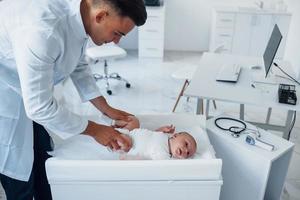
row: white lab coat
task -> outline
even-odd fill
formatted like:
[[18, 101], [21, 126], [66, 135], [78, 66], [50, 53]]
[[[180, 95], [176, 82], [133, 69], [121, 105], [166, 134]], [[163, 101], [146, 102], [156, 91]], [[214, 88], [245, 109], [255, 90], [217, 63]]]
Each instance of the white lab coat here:
[[80, 0], [9, 0], [0, 2], [0, 122], [0, 173], [19, 180], [27, 181], [31, 172], [33, 161], [33, 142], [32, 119], [38, 123], [63, 138], [67, 138], [85, 131], [88, 121], [74, 114], [58, 104], [53, 95], [54, 85], [70, 76], [83, 101], [92, 99], [101, 95], [91, 74], [90, 69], [84, 61], [84, 52], [88, 37], [85, 32], [80, 12]]

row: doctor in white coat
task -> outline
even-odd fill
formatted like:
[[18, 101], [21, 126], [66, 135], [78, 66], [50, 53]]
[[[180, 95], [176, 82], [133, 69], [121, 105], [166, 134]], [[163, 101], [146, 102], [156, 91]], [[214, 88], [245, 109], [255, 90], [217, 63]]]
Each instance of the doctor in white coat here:
[[103, 113], [113, 119], [125, 119], [130, 114], [114, 108], [109, 105], [99, 91], [87, 65], [83, 59], [86, 44], [89, 36], [97, 46], [107, 42], [119, 43], [120, 37], [124, 36], [136, 26], [144, 25], [147, 16], [143, 0], [5, 0], [0, 3], [0, 179], [8, 200], [21, 200], [26, 199], [44, 200], [51, 199], [50, 188], [45, 175], [45, 161], [48, 157], [46, 151], [51, 149], [49, 136], [46, 130], [49, 130], [63, 138], [68, 138], [78, 134], [87, 134], [93, 137], [100, 143], [113, 149], [123, 148], [128, 151], [131, 147], [131, 142], [123, 140], [119, 133], [110, 127], [88, 121], [69, 111], [57, 102], [53, 95], [54, 86], [68, 77], [71, 78], [83, 101], [90, 101]]

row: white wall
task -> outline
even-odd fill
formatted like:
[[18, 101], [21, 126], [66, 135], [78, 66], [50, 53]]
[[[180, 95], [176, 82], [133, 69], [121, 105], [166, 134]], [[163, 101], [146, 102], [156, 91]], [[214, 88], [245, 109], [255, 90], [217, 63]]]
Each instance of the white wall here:
[[293, 13], [291, 22], [290, 27], [289, 34], [287, 40], [285, 56], [285, 59], [290, 61], [293, 66], [294, 69], [298, 69], [297, 73], [299, 77], [300, 71], [300, 1], [298, 0], [286, 0], [286, 1], [288, 5], [288, 9]]
[[170, 50], [177, 50], [202, 51], [208, 50], [209, 42], [210, 29], [211, 19], [211, 11], [212, 7], [219, 4], [224, 5], [243, 5], [247, 4], [252, 5], [253, 0], [166, 0], [166, 9], [165, 42], [165, 49]]
[[132, 31], [128, 33], [129, 34], [125, 36], [127, 37], [122, 38], [120, 42], [119, 43], [120, 46], [125, 48], [128, 49], [137, 49], [138, 47], [138, 31], [136, 26]]
[[[211, 8], [218, 4], [231, 6], [230, 5], [240, 6], [247, 5], [254, 6], [254, 2], [258, 0], [165, 0], [166, 5], [165, 44], [165, 50], [204, 51], [208, 50], [210, 29], [211, 13]], [[291, 61], [294, 66], [300, 66], [300, 44], [300, 0], [284, 0], [288, 5], [288, 10], [293, 13], [291, 24], [286, 47], [285, 57]], [[137, 49], [138, 44], [137, 39], [138, 35], [136, 29], [125, 38], [121, 42], [121, 46], [131, 49]], [[266, 6], [269, 4], [278, 0], [264, 0]]]
[[211, 3], [207, 0], [168, 0], [166, 6], [166, 14], [165, 37], [165, 49], [170, 50], [176, 50], [178, 49], [195, 51], [204, 50], [208, 49], [208, 42], [210, 22], [210, 15], [209, 8]]
[[[198, 51], [203, 51], [208, 49], [209, 34], [210, 30], [211, 8], [215, 5], [219, 4], [224, 5], [224, 4], [233, 5], [239, 4], [240, 5], [249, 4], [253, 4], [254, 0], [165, 0], [166, 7], [165, 30], [165, 50], [175, 50]], [[137, 49], [138, 45], [137, 39], [138, 37], [137, 29], [134, 29], [130, 34], [121, 40], [120, 45], [128, 49]]]

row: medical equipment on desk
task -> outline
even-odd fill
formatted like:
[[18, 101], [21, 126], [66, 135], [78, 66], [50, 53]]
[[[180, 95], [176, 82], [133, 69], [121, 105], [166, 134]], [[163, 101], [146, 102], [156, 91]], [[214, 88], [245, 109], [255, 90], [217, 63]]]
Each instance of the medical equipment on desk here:
[[[215, 124], [218, 128], [222, 130], [231, 132], [231, 136], [235, 138], [241, 137], [239, 136], [242, 134], [248, 134], [245, 141], [246, 141], [246, 143], [250, 145], [254, 145], [270, 151], [273, 151], [275, 148], [275, 146], [264, 141], [263, 141], [260, 139], [261, 135], [258, 128], [254, 129], [247, 128], [247, 124], [243, 121], [234, 118], [228, 117], [219, 117], [215, 119]], [[221, 126], [218, 122], [220, 122], [221, 121], [230, 121], [236, 123], [235, 125], [231, 125], [226, 127], [225, 126]]]
[[264, 141], [263, 141], [256, 136], [258, 135], [250, 134], [248, 136], [247, 134], [246, 140], [245, 138], [246, 143], [250, 145], [254, 145], [267, 150], [269, 151], [273, 151], [275, 148], [275, 146]]
[[[247, 128], [247, 127], [246, 123], [240, 120], [234, 118], [226, 117], [219, 117], [215, 119], [215, 124], [218, 128], [222, 130], [231, 132], [231, 136], [238, 138], [241, 134], [245, 134], [248, 132], [245, 132], [246, 130], [251, 131], [255, 131], [255, 130]], [[228, 127], [222, 127], [218, 122], [222, 120], [234, 122], [239, 124], [240, 125], [235, 125]], [[260, 138], [260, 134], [258, 130], [257, 133], [257, 135], [258, 133]]]

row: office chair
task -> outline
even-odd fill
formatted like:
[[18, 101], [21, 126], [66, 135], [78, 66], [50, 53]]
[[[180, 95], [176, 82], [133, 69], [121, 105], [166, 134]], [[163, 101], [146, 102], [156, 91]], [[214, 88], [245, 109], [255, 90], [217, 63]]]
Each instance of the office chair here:
[[125, 57], [127, 54], [125, 50], [115, 44], [109, 43], [110, 44], [106, 44], [99, 46], [94, 46], [86, 49], [86, 56], [88, 61], [91, 62], [91, 61], [95, 64], [100, 61], [104, 61], [104, 73], [105, 74], [101, 75], [97, 73], [93, 74], [94, 77], [96, 81], [104, 79], [106, 86], [106, 90], [107, 94], [111, 95], [112, 94], [112, 90], [110, 89], [109, 80], [109, 79], [113, 79], [125, 82], [125, 86], [130, 89], [131, 85], [131, 84], [117, 73], [109, 73], [108, 70], [108, 60]]

